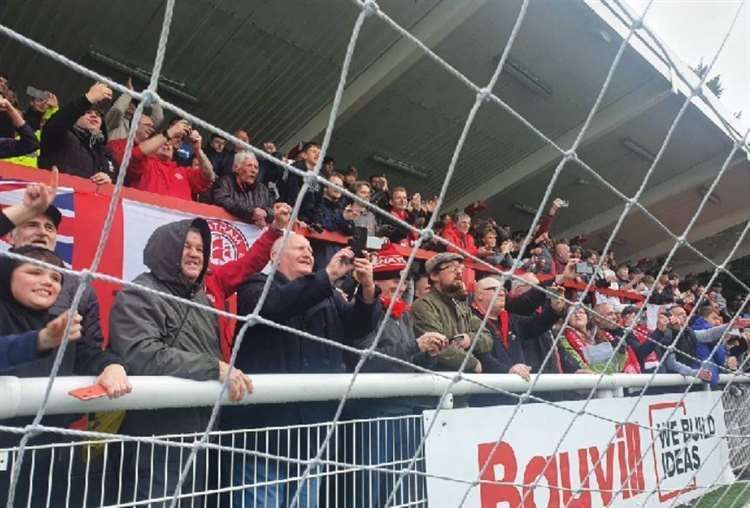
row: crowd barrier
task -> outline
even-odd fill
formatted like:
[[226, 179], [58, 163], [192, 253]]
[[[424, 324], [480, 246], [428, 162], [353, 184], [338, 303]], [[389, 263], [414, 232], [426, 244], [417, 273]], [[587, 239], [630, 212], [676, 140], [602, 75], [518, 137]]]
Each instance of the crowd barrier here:
[[[443, 409], [424, 450], [416, 451], [436, 411], [404, 416], [339, 421], [305, 487], [310, 493], [299, 506], [312, 506], [312, 495], [318, 499], [321, 507], [377, 506], [391, 491], [403, 472], [404, 476], [392, 506], [455, 506], [442, 491], [461, 493], [473, 482], [472, 469], [449, 475], [441, 474], [440, 468], [460, 463], [461, 449], [488, 425], [495, 440], [506, 418], [483, 421], [496, 414], [509, 414], [514, 406], [450, 409], [450, 404]], [[17, 506], [146, 506], [132, 497], [139, 485], [148, 485], [149, 503], [170, 499], [172, 486], [153, 482], [151, 472], [168, 460], [184, 461], [202, 434], [158, 436], [159, 442], [134, 440], [125, 436], [97, 439], [60, 436], [52, 443], [27, 447], [26, 468], [17, 487]], [[250, 492], [259, 506], [267, 506], [261, 496], [277, 496], [288, 501], [311, 455], [299, 450], [275, 449], [279, 442], [321, 442], [329, 423], [212, 432], [189, 472], [187, 487], [181, 492], [182, 500], [200, 500], [207, 506], [246, 506], [235, 496]], [[679, 400], [684, 410], [677, 415], [695, 420], [724, 413], [724, 424], [713, 423], [713, 440], [700, 443], [701, 460], [713, 459], [692, 496], [705, 493], [709, 478], [722, 477], [712, 488], [728, 481], [727, 473], [742, 474], [750, 462], [747, 376], [722, 375], [722, 382], [733, 385], [722, 393], [702, 390], [683, 399], [681, 394], [689, 380], [678, 375], [658, 375], [649, 383], [650, 375], [606, 375], [597, 386], [597, 375], [541, 375], [535, 393], [544, 398], [552, 391], [580, 392], [598, 386], [598, 398], [588, 407], [589, 417], [614, 404], [627, 407], [641, 387], [672, 387], [674, 394], [643, 398], [642, 403], [667, 415], [665, 400]], [[78, 401], [62, 391], [89, 383], [92, 378], [58, 378], [51, 396], [50, 413], [204, 405], [209, 405], [220, 387], [216, 382], [199, 383], [171, 378], [132, 377], [133, 393], [117, 400]], [[340, 399], [350, 375], [255, 376], [255, 392], [242, 403], [283, 403]], [[436, 405], [443, 378], [430, 375], [360, 374], [349, 398], [387, 398], [408, 395], [428, 395]], [[43, 394], [45, 379], [0, 379], [1, 408], [6, 408], [11, 382], [21, 386], [14, 399], [30, 400], [13, 415], [32, 415]], [[627, 453], [614, 462], [633, 464], [639, 453], [645, 453], [646, 479], [639, 492], [633, 486], [632, 501], [648, 493], [651, 456], [647, 446], [660, 440], [641, 428], [636, 449], [627, 444], [616, 453]], [[533, 433], [532, 423], [521, 412], [515, 417], [523, 438], [505, 437], [518, 457], [519, 475], [527, 448], [544, 436]], [[484, 385], [522, 393], [529, 385], [514, 375], [466, 375], [468, 379], [481, 380]], [[558, 402], [556, 407], [529, 399], [525, 411], [550, 412], [561, 426], [566, 420], [562, 407], [578, 408], [583, 402]], [[590, 439], [597, 447], [607, 443], [588, 422], [570, 432], [573, 439]], [[450, 390], [455, 396], [488, 393], [488, 389], [462, 380]], [[18, 448], [0, 449], [0, 470], [9, 471], [17, 458]], [[126, 456], [141, 458], [149, 467], [128, 471]], [[591, 484], [592, 506], [598, 506], [602, 487]], [[454, 418], [469, 418], [473, 425], [450, 425]], [[488, 487], [481, 493], [482, 507], [494, 494]], [[637, 425], [656, 424], [650, 419], [631, 417]], [[711, 446], [718, 441], [727, 441], [716, 454]], [[538, 507], [545, 495], [542, 487], [536, 493]], [[518, 481], [529, 482], [529, 465]], [[608, 412], [598, 415], [605, 419], [619, 417]], [[372, 446], [374, 441], [388, 443], [387, 447]], [[451, 454], [441, 448], [446, 442], [451, 446]], [[549, 419], [534, 424], [549, 427]], [[716, 407], [709, 407], [711, 399], [721, 403]], [[478, 444], [480, 450], [495, 443]], [[492, 475], [482, 480], [502, 480]], [[168, 397], [156, 398], [157, 390]], [[546, 432], [556, 439], [553, 428]], [[240, 476], [240, 471], [254, 471]]]

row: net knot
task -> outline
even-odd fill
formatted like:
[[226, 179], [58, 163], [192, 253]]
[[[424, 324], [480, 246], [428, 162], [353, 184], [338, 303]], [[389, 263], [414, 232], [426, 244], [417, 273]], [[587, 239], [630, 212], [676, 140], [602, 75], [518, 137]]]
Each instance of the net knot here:
[[149, 106], [160, 102], [160, 98], [158, 94], [154, 91], [146, 89], [141, 94], [142, 99], [141, 100], [145, 106]]
[[314, 172], [306, 172], [303, 176], [304, 183], [308, 185], [309, 186], [316, 182], [317, 180], [316, 176]]
[[455, 384], [460, 382], [463, 378], [463, 377], [462, 373], [459, 372], [455, 374], [452, 379], [452, 383], [454, 383]]
[[317, 468], [321, 467], [321, 460], [317, 457], [313, 457], [315, 458], [310, 459], [308, 463], [310, 468]]
[[489, 100], [492, 93], [491, 89], [489, 87], [485, 87], [480, 89], [477, 93], [477, 97], [481, 102], [485, 102]]
[[427, 241], [431, 241], [434, 237], [434, 231], [429, 228], [425, 228], [421, 230], [419, 234], [420, 238], [423, 242]]
[[632, 27], [633, 30], [639, 30], [643, 28], [643, 20], [641, 17], [633, 22]]
[[379, 6], [375, 0], [365, 0], [362, 5], [364, 11], [367, 16], [375, 14], [379, 11]]
[[257, 324], [258, 324], [259, 320], [258, 321], [258, 316], [256, 313], [252, 313], [247, 316], [247, 317], [246, 321], [248, 325], [248, 327], [252, 327]]
[[568, 150], [563, 152], [563, 158], [567, 161], [573, 160], [577, 159], [577, 155], [576, 151], [572, 148]]
[[82, 283], [87, 284], [93, 279], [93, 274], [90, 269], [87, 268], [80, 271], [80, 278], [82, 282]]

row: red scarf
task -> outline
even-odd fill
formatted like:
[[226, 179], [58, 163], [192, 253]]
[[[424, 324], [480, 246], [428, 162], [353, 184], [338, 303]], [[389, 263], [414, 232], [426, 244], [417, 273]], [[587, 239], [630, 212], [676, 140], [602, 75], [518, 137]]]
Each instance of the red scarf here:
[[[405, 302], [400, 299], [393, 304], [393, 308], [391, 310], [391, 316], [396, 320], [400, 319], [402, 315], [410, 310], [410, 306]], [[387, 310], [389, 305], [391, 301], [389, 298], [381, 297], [380, 299], [383, 310]]]
[[[504, 309], [494, 318], [497, 320], [499, 327], [498, 331], [499, 335], [499, 339], [507, 352], [509, 349], [509, 313]], [[474, 303], [472, 305], [481, 318], [485, 313]], [[493, 319], [491, 315], [488, 319]], [[488, 325], [490, 324], [488, 320]]]
[[504, 309], [498, 314], [498, 320], [500, 327], [500, 338], [506, 351], [510, 350], [509, 349], [509, 313]]
[[[649, 331], [647, 327], [643, 325], [637, 325], [633, 330], [633, 335], [635, 336], [639, 343], [644, 344], [648, 339], [649, 335]], [[655, 365], [659, 363], [658, 354], [653, 350], [644, 360], [644, 366], [648, 367]]]
[[[631, 347], [626, 346], [625, 352], [626, 354], [625, 362], [622, 369], [622, 373], [637, 374], [641, 373], [640, 363], [638, 360], [637, 356]], [[617, 343], [615, 337], [610, 333], [602, 328], [598, 328], [597, 334], [601, 337], [610, 342], [615, 347]]]
[[565, 330], [564, 335], [568, 342], [578, 355], [580, 360], [584, 365], [588, 366], [588, 363], [583, 352], [584, 348], [590, 345], [585, 341], [581, 332], [568, 326]]

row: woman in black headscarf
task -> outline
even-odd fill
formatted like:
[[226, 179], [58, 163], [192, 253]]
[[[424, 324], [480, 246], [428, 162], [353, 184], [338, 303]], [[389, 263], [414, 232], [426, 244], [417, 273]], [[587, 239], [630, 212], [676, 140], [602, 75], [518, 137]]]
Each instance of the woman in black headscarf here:
[[[4, 340], [9, 335], [17, 335], [31, 332], [44, 340], [44, 330], [58, 328], [65, 318], [57, 318], [48, 312], [57, 299], [62, 283], [62, 275], [54, 270], [4, 256], [0, 260], [0, 340]], [[97, 345], [83, 338], [70, 342], [64, 352], [57, 376], [82, 375], [97, 375], [97, 383], [106, 387], [110, 396], [119, 396], [131, 391], [119, 356], [109, 351], [104, 351]], [[46, 501], [47, 491], [47, 477], [52, 459], [49, 450], [36, 450], [32, 488], [29, 489], [30, 453], [24, 463], [21, 482], [16, 490], [15, 503], [20, 506], [27, 504], [26, 496], [32, 496], [31, 506], [43, 505]], [[37, 353], [28, 361], [0, 369], [0, 376], [31, 377], [46, 377], [50, 375], [57, 349], [45, 353]], [[63, 484], [53, 483], [52, 497], [54, 506], [67, 488], [68, 464], [69, 454], [73, 447], [65, 447], [57, 450], [54, 459], [56, 476]], [[60, 267], [64, 266], [60, 258], [50, 251], [40, 247], [30, 245], [15, 249], [11, 252]], [[49, 415], [42, 418], [41, 425], [64, 428], [77, 419], [79, 415]], [[71, 441], [70, 437], [52, 433], [41, 433], [27, 442], [31, 446], [62, 441]], [[0, 432], [0, 449], [18, 446], [22, 434]], [[8, 467], [0, 472], [0, 504], [5, 504], [5, 495], [12, 468]], [[17, 427], [21, 428], [32, 423], [32, 416], [0, 420], [0, 425]], [[75, 499], [77, 489], [71, 488], [69, 493]], [[74, 327], [73, 331], [80, 336], [80, 329]]]

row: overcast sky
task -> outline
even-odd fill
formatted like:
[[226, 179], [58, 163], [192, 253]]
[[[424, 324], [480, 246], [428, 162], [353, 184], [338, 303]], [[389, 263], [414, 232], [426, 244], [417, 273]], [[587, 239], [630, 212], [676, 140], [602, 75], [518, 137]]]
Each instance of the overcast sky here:
[[[729, 28], [738, 8], [742, 9], [740, 16], [728, 41], [710, 75], [720, 74], [724, 91], [720, 100], [729, 112], [743, 111], [742, 122], [746, 127], [750, 127], [750, 7], [747, 0], [743, 6], [740, 0], [655, 0], [645, 19], [645, 23], [687, 64], [694, 66], [702, 59], [707, 65], [711, 61]], [[641, 14], [648, 4], [648, 0], [627, 0], [637, 13]]]

